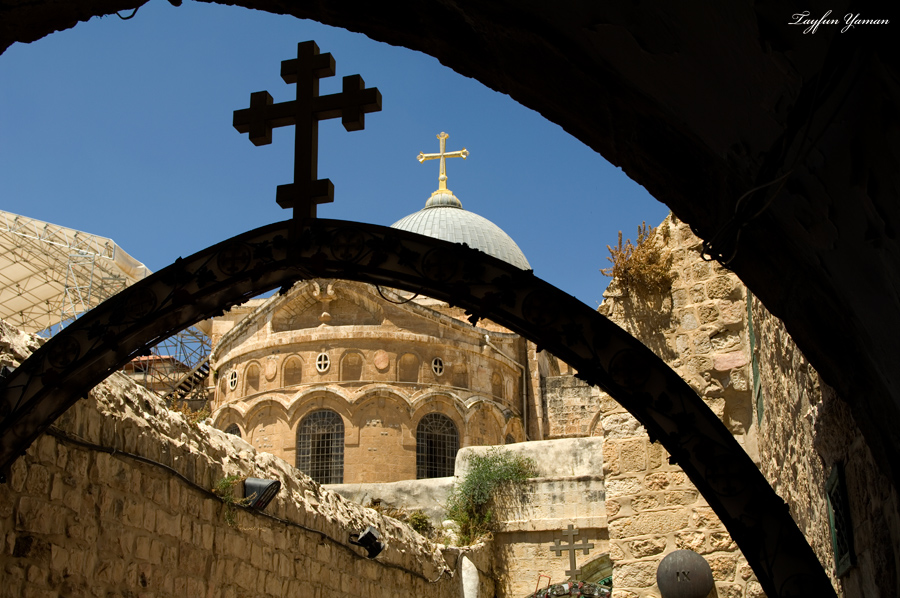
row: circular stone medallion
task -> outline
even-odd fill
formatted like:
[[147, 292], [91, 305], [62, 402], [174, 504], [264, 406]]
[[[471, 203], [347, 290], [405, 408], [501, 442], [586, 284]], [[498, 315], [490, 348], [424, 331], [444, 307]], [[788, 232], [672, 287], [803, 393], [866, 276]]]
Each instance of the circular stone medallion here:
[[384, 371], [389, 367], [390, 361], [389, 355], [383, 350], [379, 350], [375, 353], [373, 362], [376, 368], [380, 371]]

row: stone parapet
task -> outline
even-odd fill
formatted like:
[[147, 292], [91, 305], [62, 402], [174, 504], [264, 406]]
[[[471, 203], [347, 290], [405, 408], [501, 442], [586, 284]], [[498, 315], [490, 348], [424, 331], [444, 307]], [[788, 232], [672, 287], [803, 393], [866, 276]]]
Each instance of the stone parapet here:
[[[0, 486], [0, 597], [42, 596], [194, 596], [223, 597], [245, 596], [354, 595], [378, 598], [407, 593], [454, 598], [460, 594], [458, 580], [440, 550], [405, 525], [333, 494], [277, 458], [257, 451], [241, 440], [167, 410], [157, 397], [116, 374], [58, 419], [52, 434], [42, 435], [12, 467], [9, 483]], [[231, 525], [228, 507], [208, 491], [228, 474], [280, 480], [281, 490], [262, 515], [236, 507]], [[370, 525], [377, 527], [387, 547], [376, 560], [370, 560], [348, 542], [349, 533], [360, 532]], [[17, 341], [0, 343], [1, 359], [16, 366], [27, 354]]]

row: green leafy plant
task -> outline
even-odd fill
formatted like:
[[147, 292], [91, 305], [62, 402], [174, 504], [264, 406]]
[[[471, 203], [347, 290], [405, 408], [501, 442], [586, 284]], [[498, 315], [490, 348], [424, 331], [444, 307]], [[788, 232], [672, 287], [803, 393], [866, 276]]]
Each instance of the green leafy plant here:
[[468, 545], [491, 532], [492, 521], [492, 509], [501, 491], [523, 485], [528, 478], [535, 476], [537, 472], [536, 465], [533, 459], [514, 454], [500, 447], [495, 447], [480, 455], [473, 455], [469, 464], [470, 468], [464, 477], [452, 487], [447, 504], [447, 516], [459, 526], [459, 541], [461, 545]]
[[431, 537], [435, 530], [430, 518], [421, 510], [415, 510], [408, 514], [408, 523], [417, 532], [426, 537]]
[[235, 506], [246, 506], [250, 502], [248, 498], [237, 498], [235, 495], [235, 488], [245, 480], [246, 476], [233, 474], [219, 480], [211, 490], [223, 503], [223, 516], [227, 524], [232, 527], [237, 527], [236, 510]]
[[634, 292], [638, 294], [667, 291], [672, 285], [671, 258], [663, 254], [659, 246], [652, 241], [657, 231], [647, 226], [645, 221], [638, 228], [637, 242], [633, 243], [629, 238], [623, 245], [622, 232], [619, 230], [617, 247], [606, 246], [611, 255], [607, 259], [613, 266], [599, 269], [601, 273], [614, 279], [624, 295]]

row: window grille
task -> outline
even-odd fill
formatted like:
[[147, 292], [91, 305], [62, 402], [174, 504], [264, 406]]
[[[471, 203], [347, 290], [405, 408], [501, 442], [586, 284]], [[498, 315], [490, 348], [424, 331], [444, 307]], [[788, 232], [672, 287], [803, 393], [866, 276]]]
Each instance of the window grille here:
[[236, 371], [232, 370], [229, 375], [228, 382], [229, 388], [233, 391], [236, 387], [238, 379], [238, 375]]
[[320, 353], [316, 359], [316, 368], [318, 372], [323, 373], [329, 369], [330, 365], [330, 360], [329, 356], [325, 353]]
[[240, 438], [242, 435], [239, 426], [236, 424], [230, 424], [224, 431], [228, 434], [234, 435]]
[[416, 437], [417, 443], [416, 457], [417, 469], [417, 479], [448, 477], [453, 475], [456, 455], [459, 449], [459, 436], [456, 425], [449, 417], [436, 413], [424, 415], [417, 427]]
[[432, 369], [433, 373], [437, 376], [441, 376], [444, 371], [444, 363], [440, 357], [435, 357], [432, 361]]
[[297, 432], [297, 468], [310, 476], [313, 480], [322, 484], [343, 483], [344, 442], [345, 442], [343, 421], [340, 415], [330, 410], [317, 410], [303, 418]]
[[853, 544], [852, 525], [849, 515], [846, 486], [842, 464], [836, 462], [826, 484], [826, 490], [829, 521], [835, 560], [835, 575], [839, 577], [845, 574], [855, 563], [855, 556]]

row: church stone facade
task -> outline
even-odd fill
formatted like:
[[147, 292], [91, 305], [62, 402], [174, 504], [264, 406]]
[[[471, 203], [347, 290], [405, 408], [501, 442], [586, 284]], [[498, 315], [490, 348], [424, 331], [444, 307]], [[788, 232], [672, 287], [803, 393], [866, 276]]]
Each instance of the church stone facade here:
[[214, 322], [212, 366], [216, 376], [213, 404], [215, 427], [240, 435], [256, 448], [286, 459], [322, 483], [388, 482], [453, 475], [455, 454], [460, 447], [507, 444], [526, 440], [523, 409], [535, 400], [527, 365], [528, 343], [517, 335], [490, 323], [475, 327], [463, 319], [461, 311], [429, 299], [401, 295], [395, 291], [347, 281], [311, 280], [299, 282], [285, 294], [247, 303]]

